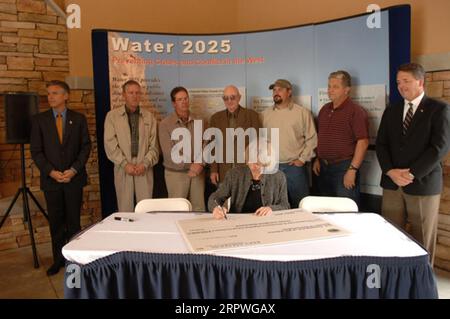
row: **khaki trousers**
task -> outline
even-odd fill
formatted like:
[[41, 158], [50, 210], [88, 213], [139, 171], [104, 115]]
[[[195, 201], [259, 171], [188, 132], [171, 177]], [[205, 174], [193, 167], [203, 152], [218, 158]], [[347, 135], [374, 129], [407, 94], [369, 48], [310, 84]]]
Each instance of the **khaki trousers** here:
[[383, 189], [382, 208], [382, 215], [391, 222], [401, 228], [406, 230], [407, 223], [409, 224], [408, 231], [416, 240], [422, 244], [429, 253], [431, 265], [433, 265], [437, 235], [437, 229], [440, 200], [441, 194], [423, 196], [411, 195], [404, 193], [400, 187], [397, 191], [391, 190]]
[[205, 188], [205, 177], [204, 172], [197, 176], [192, 178], [188, 176], [187, 172], [178, 172], [172, 171], [165, 169], [165, 179], [169, 198], [184, 198], [188, 199], [191, 203], [194, 211], [205, 211], [205, 200], [204, 196]]
[[[126, 174], [125, 169], [117, 166], [114, 166], [114, 175], [115, 187], [118, 205], [118, 211], [123, 212], [134, 212], [135, 205], [134, 198], [136, 196], [136, 203], [144, 199], [152, 198], [153, 190], [153, 168], [148, 168], [143, 176], [133, 176]], [[136, 164], [136, 160], [134, 157], [131, 164]]]

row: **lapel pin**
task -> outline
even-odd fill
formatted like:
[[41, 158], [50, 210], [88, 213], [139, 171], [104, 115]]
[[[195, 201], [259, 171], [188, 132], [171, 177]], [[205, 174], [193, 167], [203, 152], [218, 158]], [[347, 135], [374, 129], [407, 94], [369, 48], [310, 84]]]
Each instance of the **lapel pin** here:
[[72, 123], [71, 119], [69, 122], [70, 126]]

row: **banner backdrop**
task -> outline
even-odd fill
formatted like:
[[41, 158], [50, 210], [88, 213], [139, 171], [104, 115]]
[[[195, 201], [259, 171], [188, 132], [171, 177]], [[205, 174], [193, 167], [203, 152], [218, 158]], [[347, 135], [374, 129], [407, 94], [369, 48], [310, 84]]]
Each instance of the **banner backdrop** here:
[[[186, 87], [191, 95], [191, 112], [207, 120], [213, 113], [223, 109], [222, 91], [225, 86], [232, 84], [239, 88], [242, 96], [241, 105], [261, 111], [273, 104], [269, 85], [279, 78], [288, 79], [294, 86], [293, 95], [296, 102], [310, 109], [315, 116], [327, 100], [326, 90], [329, 73], [341, 69], [346, 70], [353, 76], [353, 97], [369, 111], [371, 140], [373, 144], [383, 110], [389, 97], [399, 97], [395, 87], [395, 70], [399, 64], [409, 61], [410, 6], [399, 6], [380, 11], [377, 17], [379, 24], [375, 26], [369, 22], [375, 18], [369, 14], [318, 24], [266, 31], [234, 34], [204, 35], [184, 35], [144, 33], [102, 30], [93, 30], [94, 71], [97, 113], [97, 129], [99, 145], [99, 162], [101, 174], [110, 175], [103, 151], [103, 123], [105, 114], [111, 109], [124, 104], [121, 92], [122, 84], [131, 78], [140, 82], [144, 91], [142, 106], [152, 111], [159, 121], [173, 111], [170, 96], [171, 89], [180, 85]], [[363, 192], [379, 195], [381, 191], [376, 180], [364, 181], [362, 187]], [[111, 207], [103, 201], [104, 195], [114, 189], [102, 182], [102, 207]], [[364, 169], [373, 172], [371, 179], [379, 179], [379, 170], [368, 168]], [[375, 157], [363, 165], [378, 165]], [[370, 187], [364, 186], [369, 181]]]

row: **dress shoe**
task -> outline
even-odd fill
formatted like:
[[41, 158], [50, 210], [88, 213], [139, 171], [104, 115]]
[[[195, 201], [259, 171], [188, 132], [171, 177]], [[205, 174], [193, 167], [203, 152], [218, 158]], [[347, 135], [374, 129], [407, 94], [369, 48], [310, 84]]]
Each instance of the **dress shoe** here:
[[58, 273], [60, 268], [64, 266], [64, 262], [55, 262], [49, 269], [48, 267], [47, 274], [48, 276], [52, 276]]

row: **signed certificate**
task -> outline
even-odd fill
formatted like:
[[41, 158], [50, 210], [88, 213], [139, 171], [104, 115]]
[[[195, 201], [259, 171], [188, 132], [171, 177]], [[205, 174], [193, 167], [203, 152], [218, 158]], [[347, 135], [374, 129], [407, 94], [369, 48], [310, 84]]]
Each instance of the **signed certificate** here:
[[177, 221], [178, 226], [187, 244], [192, 252], [206, 252], [243, 247], [267, 245], [296, 241], [318, 239], [322, 239], [339, 236], [348, 235], [348, 231], [329, 222], [314, 214], [300, 210], [288, 210], [274, 213], [270, 216], [263, 217], [259, 217], [252, 214], [228, 214], [228, 220], [217, 220], [211, 217], [202, 217], [197, 219], [181, 220]]

